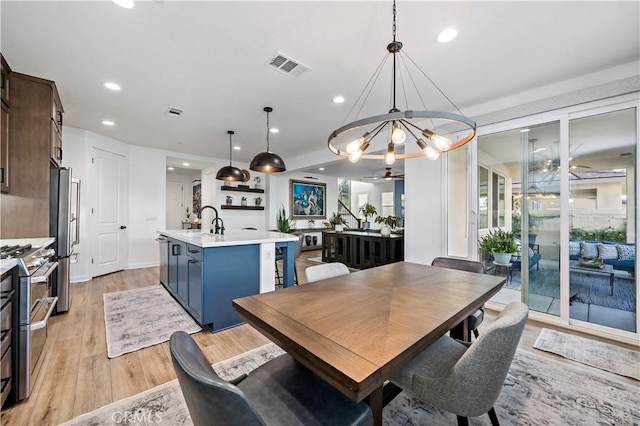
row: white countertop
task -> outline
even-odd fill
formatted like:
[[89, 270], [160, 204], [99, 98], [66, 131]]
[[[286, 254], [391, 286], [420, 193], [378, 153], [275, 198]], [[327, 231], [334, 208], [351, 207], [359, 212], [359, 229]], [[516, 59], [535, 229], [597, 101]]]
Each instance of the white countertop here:
[[38, 248], [45, 247], [51, 244], [55, 241], [55, 237], [44, 237], [42, 238], [28, 238], [8, 239], [4, 239], [0, 240], [0, 246], [8, 245], [9, 246], [18, 245], [22, 245], [31, 244], [33, 248]]
[[[0, 246], [8, 245], [9, 246], [31, 244], [32, 248], [38, 248], [45, 247], [52, 244], [55, 240], [55, 237], [45, 237], [43, 238], [30, 238], [8, 239], [4, 239], [0, 240]], [[0, 274], [3, 274], [11, 269], [18, 264], [16, 259], [0, 259]]]
[[274, 231], [250, 230], [239, 229], [225, 230], [224, 235], [215, 235], [201, 230], [196, 229], [192, 230], [162, 230], [156, 231], [160, 234], [169, 237], [201, 247], [215, 247], [269, 243], [282, 242], [293, 242], [298, 240], [298, 236], [291, 234]]
[[0, 274], [5, 274], [3, 273], [7, 272], [17, 265], [17, 260], [15, 259], [0, 259]]

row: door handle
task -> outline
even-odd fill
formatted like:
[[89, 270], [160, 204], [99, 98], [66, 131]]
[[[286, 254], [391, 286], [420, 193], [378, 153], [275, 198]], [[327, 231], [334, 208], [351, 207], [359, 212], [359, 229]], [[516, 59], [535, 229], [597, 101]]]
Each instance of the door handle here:
[[121, 224], [120, 229], [126, 229], [126, 226], [122, 225]]

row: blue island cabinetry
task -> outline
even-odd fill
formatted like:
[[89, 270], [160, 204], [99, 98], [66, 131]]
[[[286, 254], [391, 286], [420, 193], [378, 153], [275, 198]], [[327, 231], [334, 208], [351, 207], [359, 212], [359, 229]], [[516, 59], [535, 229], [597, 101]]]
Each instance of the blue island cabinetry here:
[[294, 235], [272, 231], [246, 230], [226, 230], [224, 236], [195, 230], [159, 230], [160, 254], [160, 281], [170, 293], [199, 324], [214, 331], [218, 331], [243, 323], [232, 306], [232, 300], [238, 298], [275, 290], [275, 274], [274, 263], [276, 247], [283, 249], [283, 283], [285, 287], [292, 286], [294, 277], [294, 244], [298, 237]]
[[232, 299], [260, 293], [260, 244], [217, 247], [201, 247], [168, 237], [168, 283], [164, 286], [190, 314], [196, 321], [214, 331], [218, 331], [242, 323], [231, 304]]

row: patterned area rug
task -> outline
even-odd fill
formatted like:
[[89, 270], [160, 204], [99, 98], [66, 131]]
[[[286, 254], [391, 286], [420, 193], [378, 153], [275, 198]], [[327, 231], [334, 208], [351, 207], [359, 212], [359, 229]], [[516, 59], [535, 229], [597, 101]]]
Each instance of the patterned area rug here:
[[[588, 367], [572, 366], [530, 352], [518, 350], [495, 408], [502, 425], [579, 425], [592, 424], [631, 425], [640, 423], [640, 398], [636, 388], [622, 381], [614, 381], [593, 373]], [[192, 425], [177, 379], [136, 395], [111, 404], [67, 422], [64, 426], [96, 425], [115, 425], [127, 423], [185, 425]], [[403, 392], [383, 410], [383, 423], [388, 426], [429, 425], [451, 425], [456, 423], [455, 415], [438, 410], [415, 399]], [[283, 352], [276, 346], [269, 344], [236, 357], [213, 365], [217, 373], [226, 380], [249, 371]], [[490, 425], [487, 415], [470, 419], [472, 425]], [[122, 421], [128, 416], [129, 422]]]
[[543, 328], [534, 345], [536, 349], [556, 354], [575, 361], [624, 376], [640, 380], [640, 352], [582, 337]]
[[201, 327], [195, 322], [161, 285], [147, 287], [112, 293], [103, 294], [108, 358], [112, 358], [147, 347], [168, 341], [173, 332], [182, 330], [190, 334], [200, 331]]

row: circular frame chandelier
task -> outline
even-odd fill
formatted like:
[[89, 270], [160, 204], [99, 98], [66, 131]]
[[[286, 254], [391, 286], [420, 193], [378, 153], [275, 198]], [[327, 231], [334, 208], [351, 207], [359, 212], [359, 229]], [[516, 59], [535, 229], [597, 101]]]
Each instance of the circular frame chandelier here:
[[[393, 1], [393, 24], [392, 28], [393, 40], [386, 48], [389, 54], [393, 55], [392, 84], [392, 105], [388, 113], [356, 120], [342, 126], [331, 133], [328, 139], [328, 148], [332, 153], [348, 158], [352, 163], [356, 163], [359, 159], [373, 159], [384, 160], [387, 165], [393, 165], [397, 159], [417, 158], [425, 156], [432, 160], [438, 159], [441, 153], [461, 147], [474, 138], [476, 134], [476, 123], [462, 114], [459, 109], [421, 69], [409, 58], [415, 66], [459, 113], [424, 110], [408, 110], [402, 111], [397, 108], [396, 102], [398, 57], [403, 46], [402, 42], [396, 40], [396, 5]], [[435, 132], [435, 121], [445, 124], [453, 123], [463, 128], [465, 133], [454, 142], [448, 138]], [[382, 153], [365, 153], [376, 137], [386, 128], [391, 137], [385, 139], [387, 143], [386, 150]], [[413, 137], [420, 151], [411, 152], [397, 152], [398, 147], [404, 143], [407, 138], [407, 133]], [[383, 67], [385, 61], [378, 67], [358, 98], [361, 99], [369, 86], [369, 94]], [[343, 147], [337, 145], [338, 140], [342, 135], [344, 139], [342, 143], [351, 140]], [[430, 128], [424, 127], [423, 122], [431, 123]], [[352, 132], [360, 136], [353, 139]], [[355, 133], [357, 130], [364, 133]], [[347, 138], [352, 135], [352, 139]]]

